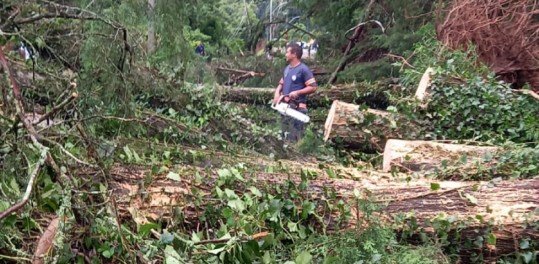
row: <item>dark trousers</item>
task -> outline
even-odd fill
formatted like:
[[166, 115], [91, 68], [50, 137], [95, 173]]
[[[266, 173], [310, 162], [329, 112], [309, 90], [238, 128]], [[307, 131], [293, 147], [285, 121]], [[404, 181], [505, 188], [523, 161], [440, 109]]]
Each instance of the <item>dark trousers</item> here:
[[[300, 140], [303, 136], [305, 128], [305, 124], [302, 122], [291, 117], [282, 115], [282, 118], [281, 123], [282, 137], [285, 142], [296, 142]], [[296, 109], [300, 112], [304, 114], [307, 114], [307, 109]]]

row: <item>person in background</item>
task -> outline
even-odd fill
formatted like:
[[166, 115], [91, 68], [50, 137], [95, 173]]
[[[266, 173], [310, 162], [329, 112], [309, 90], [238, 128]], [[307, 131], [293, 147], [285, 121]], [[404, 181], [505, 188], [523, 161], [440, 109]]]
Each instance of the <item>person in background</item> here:
[[201, 42], [200, 42], [195, 49], [195, 53], [201, 55], [201, 56], [205, 56], [206, 55], [205, 51], [205, 47], [203, 43]]
[[[285, 56], [288, 64], [284, 70], [283, 76], [274, 92], [274, 104], [278, 104], [282, 101], [289, 104], [292, 108], [305, 114], [307, 113], [307, 95], [314, 93], [317, 88], [317, 84], [312, 72], [301, 60], [303, 52], [302, 47], [296, 43], [291, 43], [286, 46], [286, 52]], [[303, 136], [305, 127], [304, 123], [287, 116], [282, 116], [282, 124], [283, 140], [291, 142], [298, 142]]]

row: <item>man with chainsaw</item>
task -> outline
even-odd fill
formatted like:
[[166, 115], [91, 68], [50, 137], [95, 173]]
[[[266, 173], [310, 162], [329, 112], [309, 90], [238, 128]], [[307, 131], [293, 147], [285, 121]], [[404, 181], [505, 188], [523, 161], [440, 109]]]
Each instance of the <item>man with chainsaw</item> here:
[[[294, 42], [286, 45], [286, 58], [288, 65], [284, 70], [283, 76], [280, 80], [278, 85], [274, 93], [273, 106], [282, 103], [286, 103], [291, 108], [305, 114], [307, 113], [307, 95], [315, 92], [318, 87], [311, 71], [301, 60], [303, 51], [300, 45]], [[297, 119], [287, 115], [282, 115], [282, 126], [283, 138], [285, 141], [296, 142], [302, 138], [305, 127], [305, 123]]]

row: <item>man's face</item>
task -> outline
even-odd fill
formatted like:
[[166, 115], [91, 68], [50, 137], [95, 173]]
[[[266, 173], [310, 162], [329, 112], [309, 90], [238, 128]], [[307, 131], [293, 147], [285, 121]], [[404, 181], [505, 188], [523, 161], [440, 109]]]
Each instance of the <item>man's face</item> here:
[[285, 53], [286, 60], [287, 62], [291, 62], [295, 57], [296, 59], [296, 55], [292, 53], [291, 48], [287, 48], [286, 51], [286, 55]]

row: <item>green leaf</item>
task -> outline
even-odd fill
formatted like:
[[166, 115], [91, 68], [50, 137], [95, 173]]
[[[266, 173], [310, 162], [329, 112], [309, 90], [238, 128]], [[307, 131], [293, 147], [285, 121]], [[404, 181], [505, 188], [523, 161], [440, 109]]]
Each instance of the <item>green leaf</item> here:
[[496, 245], [496, 237], [493, 233], [489, 233], [487, 237], [487, 244], [492, 245]]
[[226, 249], [225, 247], [221, 247], [216, 249], [206, 251], [211, 254], [215, 254], [216, 255], [220, 253]]
[[308, 251], [304, 251], [296, 257], [295, 262], [297, 264], [307, 264], [311, 263], [312, 259], [312, 258], [311, 254]]
[[431, 183], [430, 186], [431, 190], [436, 191], [440, 189], [440, 184], [438, 183]]
[[145, 236], [149, 234], [150, 233], [152, 229], [158, 229], [161, 227], [158, 224], [149, 222], [151, 223], [145, 223], [147, 224], [140, 225], [139, 230], [139, 234], [143, 236]]
[[305, 201], [302, 206], [302, 210], [301, 215], [303, 219], [306, 219], [308, 215], [312, 214], [313, 213], [315, 208], [315, 204], [311, 202]]
[[0, 211], [3, 211], [7, 209], [8, 207], [9, 209], [9, 203], [5, 201], [0, 200]]
[[123, 148], [124, 152], [126, 156], [126, 158], [128, 162], [132, 161], [133, 157], [132, 153], [130, 149], [126, 144]]
[[264, 264], [268, 264], [272, 263], [272, 259], [270, 254], [269, 251], [265, 251], [264, 255], [262, 259], [262, 263]]
[[298, 224], [291, 221], [289, 222], [288, 222], [287, 226], [290, 232], [297, 232], [298, 230]]
[[241, 212], [246, 209], [245, 208], [244, 202], [238, 199], [236, 199], [228, 201], [228, 206], [233, 209], [237, 211], [237, 212]]
[[226, 197], [229, 198], [233, 199], [237, 199], [239, 198], [235, 193], [233, 190], [226, 188], [225, 191]]
[[197, 233], [195, 232], [192, 233], [191, 241], [197, 243], [195, 242], [200, 242], [201, 240]]
[[326, 168], [326, 173], [327, 173], [329, 178], [336, 178], [336, 176], [335, 172], [332, 168], [328, 168], [327, 170]]
[[111, 258], [114, 254], [114, 248], [110, 248], [108, 249], [103, 251], [102, 254], [105, 258]]
[[14, 176], [13, 178], [11, 178], [10, 184], [11, 190], [15, 195], [19, 196], [20, 194], [20, 189], [18, 183], [17, 184], [16, 180]]
[[531, 263], [531, 262], [533, 258], [533, 252], [527, 252], [520, 255], [523, 257], [525, 263]]
[[464, 196], [468, 199], [468, 201], [474, 205], [477, 205], [478, 203], [477, 197], [476, 199], [474, 196], [473, 196], [469, 194], [465, 194]]
[[173, 172], [169, 172], [166, 177], [166, 178], [176, 181], [180, 181], [181, 179], [180, 180], [180, 175], [177, 173]]
[[174, 238], [174, 235], [166, 231], [161, 234], [160, 239], [161, 243], [165, 244], [169, 244], [173, 242]]
[[178, 264], [185, 263], [182, 259], [180, 255], [178, 253], [172, 246], [168, 245], [167, 245], [164, 251], [165, 259], [165, 264]]
[[529, 241], [530, 240], [524, 239], [526, 240], [522, 240], [520, 243], [520, 248], [524, 250], [524, 249], [528, 249], [530, 244]]
[[258, 196], [256, 197], [260, 197], [264, 196], [262, 194], [256, 187], [252, 186], [249, 189], [253, 195]]

